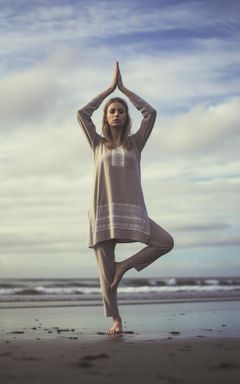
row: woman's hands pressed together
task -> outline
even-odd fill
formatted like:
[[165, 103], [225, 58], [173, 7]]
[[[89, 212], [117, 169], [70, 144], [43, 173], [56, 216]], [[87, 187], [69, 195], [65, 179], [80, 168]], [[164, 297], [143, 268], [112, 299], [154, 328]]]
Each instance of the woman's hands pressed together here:
[[119, 64], [117, 61], [116, 66], [117, 64], [118, 74], [117, 78], [118, 80], [118, 84], [117, 82], [119, 90], [123, 90], [124, 86], [123, 84], [122, 77], [119, 66]]
[[124, 86], [123, 84], [122, 77], [119, 66], [119, 62], [116, 62], [115, 65], [113, 79], [112, 83], [110, 89], [111, 87], [112, 93], [118, 86], [119, 90], [123, 90]]
[[111, 84], [109, 88], [101, 94], [105, 97], [114, 92], [117, 87], [118, 87], [120, 91], [126, 95], [127, 97], [131, 97], [133, 94], [129, 89], [124, 86], [122, 79], [122, 77], [119, 66], [119, 62], [117, 62], [115, 63], [113, 79]]
[[116, 62], [114, 70], [114, 73], [112, 83], [110, 87], [112, 91], [112, 92], [117, 88], [118, 84], [118, 80], [119, 66], [118, 62]]

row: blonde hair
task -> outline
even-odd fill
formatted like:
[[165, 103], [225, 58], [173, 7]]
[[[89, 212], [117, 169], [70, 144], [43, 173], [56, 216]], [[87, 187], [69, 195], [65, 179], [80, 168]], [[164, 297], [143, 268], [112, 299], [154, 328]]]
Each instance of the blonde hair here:
[[111, 132], [110, 127], [107, 121], [107, 110], [111, 103], [118, 102], [122, 104], [126, 112], [126, 120], [122, 128], [120, 141], [123, 146], [127, 149], [131, 149], [132, 146], [130, 138], [131, 126], [131, 119], [129, 113], [128, 106], [125, 100], [119, 97], [115, 97], [108, 100], [104, 107], [103, 115], [102, 130], [103, 135], [105, 139], [105, 145], [109, 148], [107, 149], [112, 149], [114, 148], [112, 135]]

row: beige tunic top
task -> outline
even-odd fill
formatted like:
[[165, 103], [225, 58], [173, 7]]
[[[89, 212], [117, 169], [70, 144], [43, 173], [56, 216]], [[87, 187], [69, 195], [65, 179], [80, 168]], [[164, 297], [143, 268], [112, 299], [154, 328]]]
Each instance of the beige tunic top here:
[[141, 183], [141, 173], [140, 168], [141, 152], [152, 130], [156, 116], [156, 111], [148, 104], [137, 95], [132, 94], [130, 100], [143, 115], [143, 119], [139, 130], [134, 134], [130, 136], [133, 145], [130, 150], [120, 147], [111, 150], [106, 147], [104, 143], [104, 138], [97, 133], [95, 126], [91, 118], [94, 111], [99, 107], [103, 100], [102, 95], [95, 98], [78, 112], [78, 120], [83, 128], [94, 154], [95, 166], [95, 179], [93, 192], [88, 213], [90, 223], [89, 240], [88, 248], [93, 248], [97, 243], [111, 239], [117, 239], [117, 242], [138, 242], [147, 243], [150, 234], [149, 219], [144, 199]]

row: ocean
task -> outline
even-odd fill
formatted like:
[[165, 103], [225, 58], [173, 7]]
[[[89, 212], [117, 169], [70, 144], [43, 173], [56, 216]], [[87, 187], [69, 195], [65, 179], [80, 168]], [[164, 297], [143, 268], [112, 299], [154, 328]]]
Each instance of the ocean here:
[[[147, 278], [123, 278], [118, 288], [118, 293], [119, 301], [129, 301], [139, 303], [145, 303], [157, 301], [179, 301], [183, 300], [216, 299], [235, 300], [240, 299], [240, 277], [181, 277], [157, 278], [149, 277]], [[88, 302], [90, 305], [95, 303], [101, 301], [101, 294], [98, 278], [55, 278], [51, 279], [43, 278], [35, 279], [0, 279], [0, 303], [13, 302], [53, 302], [70, 301], [78, 302], [80, 305]]]

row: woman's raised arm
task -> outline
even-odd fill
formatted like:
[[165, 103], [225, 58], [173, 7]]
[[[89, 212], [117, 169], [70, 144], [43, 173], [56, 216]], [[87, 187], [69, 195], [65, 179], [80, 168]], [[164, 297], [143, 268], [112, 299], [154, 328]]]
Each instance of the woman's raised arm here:
[[117, 64], [118, 74], [117, 79], [118, 77], [118, 87], [121, 92], [126, 95], [135, 107], [142, 113], [143, 117], [140, 128], [138, 130], [132, 137], [136, 143], [139, 150], [141, 152], [147, 141], [150, 135], [154, 125], [156, 118], [156, 114], [157, 114], [156, 110], [145, 101], [137, 95], [124, 86], [118, 62]]
[[95, 110], [97, 110], [105, 98], [111, 94], [116, 89], [118, 80], [118, 67], [117, 62], [115, 66], [113, 80], [111, 84], [106, 90], [102, 92], [77, 112], [77, 118], [79, 123], [82, 127], [90, 145], [93, 150], [94, 150], [100, 136], [96, 131], [96, 128], [93, 122], [91, 117]]

